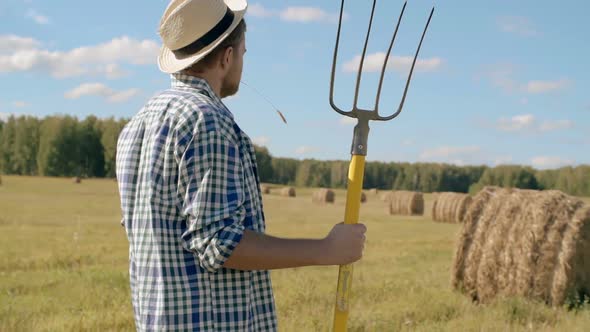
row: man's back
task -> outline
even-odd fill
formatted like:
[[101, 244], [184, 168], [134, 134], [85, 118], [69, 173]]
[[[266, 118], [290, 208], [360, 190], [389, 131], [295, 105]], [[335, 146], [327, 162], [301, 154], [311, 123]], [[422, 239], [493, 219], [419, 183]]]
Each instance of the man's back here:
[[276, 314], [269, 271], [243, 271], [228, 269], [222, 267], [240, 240], [245, 229], [264, 233], [265, 223], [253, 147], [250, 140], [235, 123], [232, 115], [211, 90], [206, 81], [190, 76], [175, 73], [172, 88], [151, 99], [145, 106], [126, 126], [119, 137], [117, 153], [117, 171], [124, 224], [129, 241], [131, 293], [138, 330], [276, 330]]

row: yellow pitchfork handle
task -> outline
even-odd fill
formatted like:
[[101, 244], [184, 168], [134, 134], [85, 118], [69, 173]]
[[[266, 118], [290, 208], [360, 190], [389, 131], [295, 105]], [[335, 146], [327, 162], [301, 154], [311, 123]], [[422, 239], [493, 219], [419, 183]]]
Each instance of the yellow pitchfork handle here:
[[[352, 157], [349, 168], [345, 215], [344, 220], [344, 224], [356, 224], [359, 220], [359, 215], [365, 163], [365, 156], [361, 155], [352, 155]], [[336, 332], [346, 331], [349, 309], [349, 296], [352, 282], [353, 268], [353, 264], [340, 265], [339, 272], [334, 319], [333, 331]]]

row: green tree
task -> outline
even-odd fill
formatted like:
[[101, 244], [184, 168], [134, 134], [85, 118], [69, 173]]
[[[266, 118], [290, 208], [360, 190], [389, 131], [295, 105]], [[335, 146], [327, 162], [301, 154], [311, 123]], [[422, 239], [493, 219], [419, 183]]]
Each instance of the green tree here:
[[80, 175], [88, 177], [104, 177], [105, 173], [104, 149], [101, 140], [102, 134], [100, 128], [100, 121], [94, 116], [89, 116], [84, 121], [79, 124], [78, 132], [79, 142], [79, 158], [78, 162], [81, 166]]
[[485, 171], [478, 183], [474, 184], [470, 189], [471, 192], [476, 192], [489, 185], [504, 187], [509, 187], [525, 189], [539, 189], [539, 185], [535, 176], [535, 172], [532, 168], [513, 165], [506, 165], [493, 168], [490, 168]]
[[10, 116], [7, 120], [3, 126], [2, 135], [0, 138], [0, 158], [4, 173], [9, 174], [14, 174], [15, 172], [13, 167], [12, 158], [12, 154], [16, 132], [16, 119], [14, 116]]
[[116, 155], [118, 138], [123, 128], [127, 124], [128, 120], [122, 119], [117, 121], [112, 117], [102, 121], [100, 128], [102, 133], [101, 140], [104, 152], [105, 176], [112, 178], [116, 176]]
[[273, 171], [273, 178], [272, 182], [279, 184], [290, 185], [294, 185], [296, 181], [296, 176], [300, 163], [297, 159], [283, 158], [278, 158], [274, 157], [271, 162]]
[[272, 157], [269, 152], [267, 148], [255, 145], [256, 160], [258, 172], [259, 177], [261, 182], [268, 182], [272, 181], [273, 177]]
[[49, 117], [45, 119], [41, 125], [40, 142], [37, 158], [38, 171], [40, 175], [49, 176], [70, 176], [79, 175], [81, 171], [80, 156], [80, 146], [78, 140], [78, 122], [76, 118], [69, 116], [63, 117]]
[[16, 125], [13, 145], [10, 151], [11, 157], [12, 170], [15, 174], [24, 175], [36, 175], [37, 171], [36, 159], [37, 157], [39, 142], [39, 132], [40, 122], [37, 118], [29, 116], [21, 116], [16, 119]]

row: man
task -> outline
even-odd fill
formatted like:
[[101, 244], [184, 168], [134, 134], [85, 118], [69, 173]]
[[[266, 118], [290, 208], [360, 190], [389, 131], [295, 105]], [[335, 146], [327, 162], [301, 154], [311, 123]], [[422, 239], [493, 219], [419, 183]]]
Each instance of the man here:
[[235, 122], [232, 114], [220, 99], [237, 93], [242, 73], [246, 25], [243, 19], [247, 6], [244, 0], [173, 0], [164, 13], [159, 30], [164, 45], [158, 60], [160, 70], [172, 76], [172, 87], [150, 99], [125, 127], [119, 136], [117, 154], [117, 174], [125, 229], [129, 240], [130, 286], [137, 330], [268, 331], [277, 330], [276, 310], [269, 270], [317, 265], [337, 265], [355, 262], [361, 258], [365, 237], [365, 226], [337, 224], [324, 239], [282, 239], [265, 234], [265, 220], [253, 145], [248, 137]]

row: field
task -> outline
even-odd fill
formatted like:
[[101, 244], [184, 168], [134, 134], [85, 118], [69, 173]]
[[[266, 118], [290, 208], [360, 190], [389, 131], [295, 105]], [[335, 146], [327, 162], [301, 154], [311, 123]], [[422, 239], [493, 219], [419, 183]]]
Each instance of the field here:
[[[0, 190], [0, 331], [130, 331], [134, 329], [129, 294], [127, 267], [127, 242], [123, 228], [119, 224], [120, 214], [116, 184], [113, 180], [85, 180], [79, 185], [68, 179], [2, 176], [3, 183]], [[368, 195], [369, 202], [361, 207], [361, 219], [368, 227], [365, 257], [355, 266], [349, 331], [585, 331], [590, 325], [590, 307], [573, 311], [549, 308], [541, 304], [518, 299], [503, 299], [486, 306], [473, 305], [468, 299], [450, 288], [450, 267], [459, 225], [433, 223], [428, 217], [391, 217], [386, 215], [384, 205], [375, 195]], [[331, 327], [337, 272], [337, 267], [307, 268], [272, 271], [281, 331], [327, 331]], [[271, 194], [264, 197], [268, 234], [286, 237], [322, 237], [343, 217], [344, 191], [338, 191], [334, 206], [322, 207], [311, 204], [311, 189], [299, 189], [297, 198], [286, 198]], [[427, 211], [432, 201], [427, 195]]]

